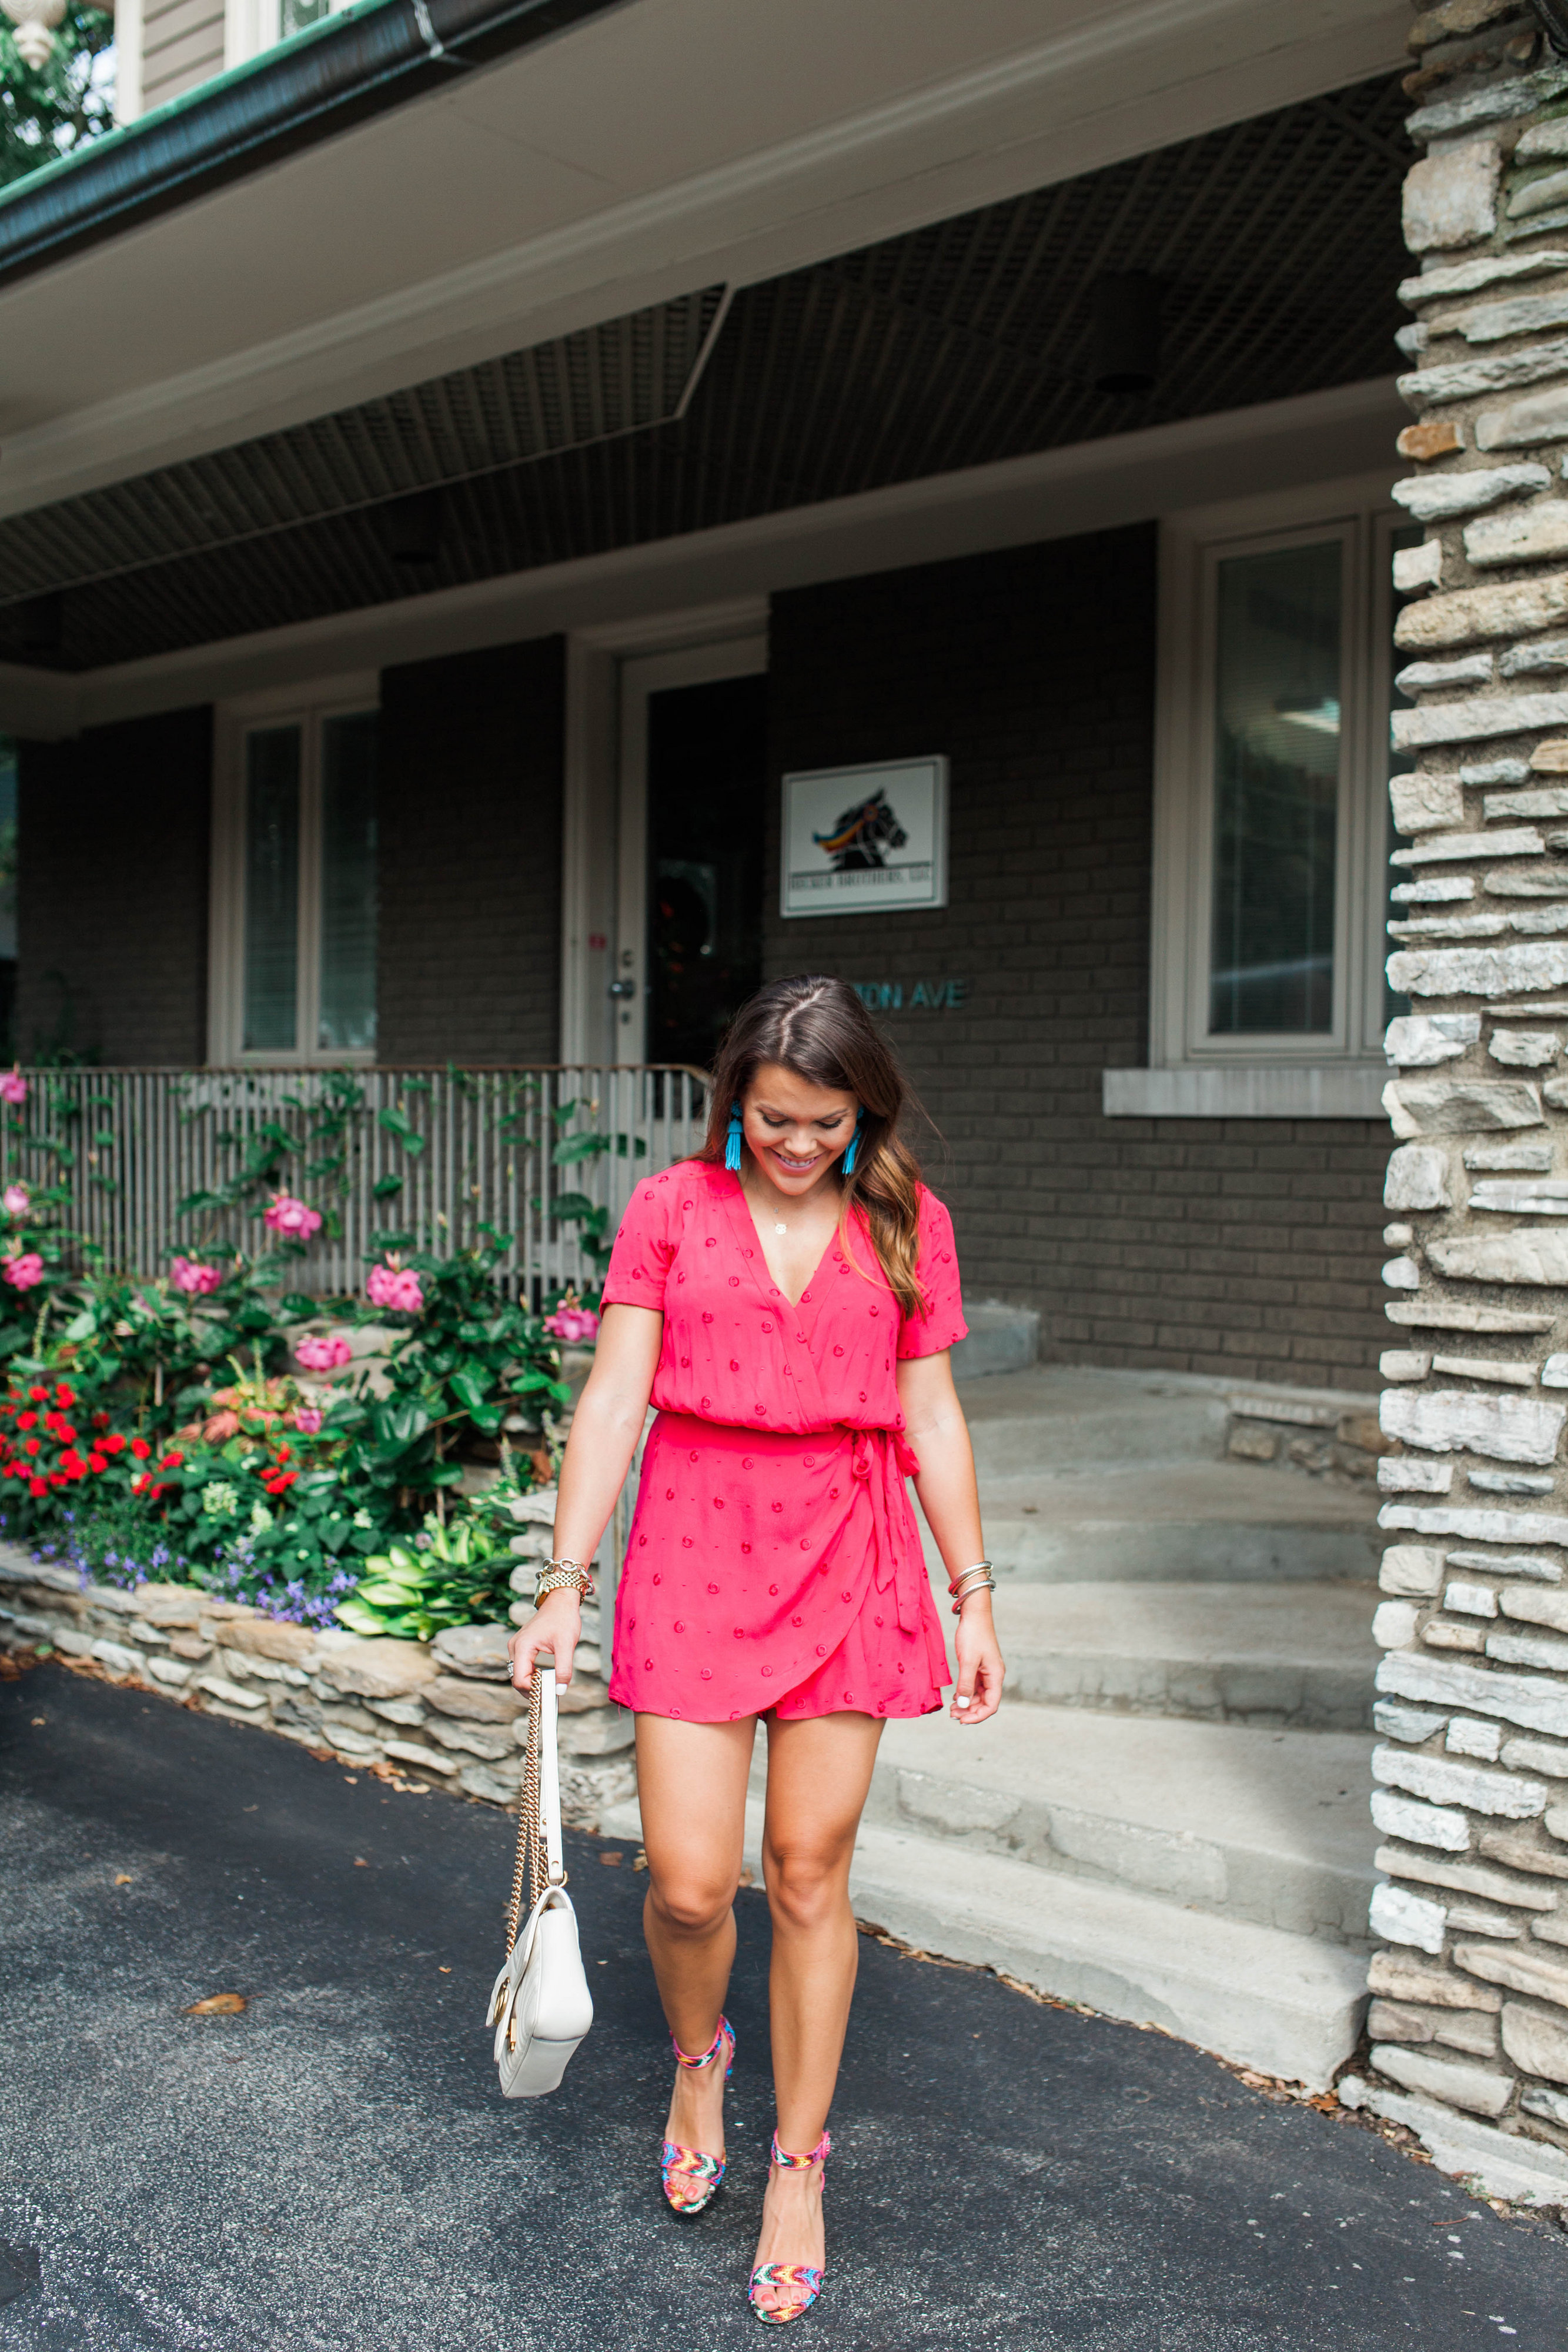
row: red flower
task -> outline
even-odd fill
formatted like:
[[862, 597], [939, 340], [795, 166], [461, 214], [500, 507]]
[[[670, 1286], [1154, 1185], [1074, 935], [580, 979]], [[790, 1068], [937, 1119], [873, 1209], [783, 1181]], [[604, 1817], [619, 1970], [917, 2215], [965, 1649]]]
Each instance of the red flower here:
[[76, 1392], [68, 1383], [58, 1383], [56, 1388], [55, 1393], [57, 1403], [62, 1406], [68, 1406], [76, 1402]]
[[37, 1413], [29, 1412], [18, 1416], [16, 1424], [19, 1429], [29, 1430], [37, 1425], [38, 1418]]
[[53, 1433], [62, 1444], [74, 1445], [77, 1436], [75, 1427], [57, 1415], [55, 1422]]
[[34, 1385], [28, 1389], [27, 1394], [30, 1400], [36, 1402], [47, 1402], [49, 1394], [48, 1389], [45, 1386]]
[[159, 1468], [169, 1468], [182, 1466], [185, 1458], [183, 1452], [177, 1449], [171, 1451], [160, 1459]]
[[99, 1451], [107, 1454], [115, 1455], [125, 1449], [126, 1441], [122, 1434], [113, 1433], [100, 1438], [98, 1442]]
[[95, 1429], [102, 1431], [108, 1428], [110, 1421], [110, 1414], [104, 1411], [100, 1411], [94, 1413], [92, 1417], [92, 1425]]
[[87, 1467], [89, 1471], [95, 1474], [102, 1473], [108, 1467], [108, 1463], [102, 1454], [95, 1450], [89, 1456]]
[[137, 1459], [144, 1461], [149, 1458], [152, 1449], [148, 1442], [138, 1436], [131, 1441], [131, 1450]]
[[34, 1475], [29, 1480], [29, 1492], [36, 1496], [45, 1496], [48, 1490], [48, 1481], [41, 1476]]
[[29, 1454], [36, 1455], [41, 1451], [42, 1441], [36, 1437], [29, 1437], [25, 1443], [24, 1451]]

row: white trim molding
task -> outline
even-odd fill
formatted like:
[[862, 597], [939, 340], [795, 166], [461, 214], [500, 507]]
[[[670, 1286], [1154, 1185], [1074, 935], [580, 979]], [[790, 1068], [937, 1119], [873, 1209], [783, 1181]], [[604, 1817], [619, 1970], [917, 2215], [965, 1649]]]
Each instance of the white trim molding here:
[[[570, 1065], [641, 1061], [644, 1051], [646, 988], [646, 707], [648, 694], [665, 687], [752, 674], [767, 668], [767, 597], [747, 595], [573, 632], [568, 638], [562, 867], [561, 1062]], [[632, 986], [631, 1000], [610, 998], [611, 982]], [[616, 1018], [627, 1006], [643, 1018]]]
[[1105, 1117], [1204, 1119], [1383, 1119], [1382, 1093], [1388, 1077], [1387, 1066], [1379, 1062], [1206, 1068], [1107, 1069], [1103, 1074], [1103, 1112]]
[[373, 710], [380, 706], [380, 677], [372, 672], [341, 675], [236, 698], [217, 708], [214, 733], [208, 962], [208, 1063], [218, 1067], [296, 1065], [301, 1067], [374, 1063], [374, 1047], [317, 1049], [297, 1043], [295, 1049], [246, 1052], [243, 1045], [245, 918], [246, 737], [257, 725], [298, 724], [301, 732], [297, 1039], [316, 1034], [319, 994], [321, 721], [330, 717]]
[[[1377, 1116], [1385, 1010], [1383, 968], [1388, 855], [1389, 537], [1395, 516], [1383, 471], [1187, 509], [1162, 521], [1155, 752], [1149, 1071], [1104, 1073], [1107, 1116], [1309, 1117]], [[1214, 822], [1212, 730], [1215, 569], [1222, 556], [1322, 541], [1338, 541], [1344, 567], [1340, 781], [1337, 813], [1333, 1011], [1326, 1033], [1211, 1034], [1207, 1005]]]

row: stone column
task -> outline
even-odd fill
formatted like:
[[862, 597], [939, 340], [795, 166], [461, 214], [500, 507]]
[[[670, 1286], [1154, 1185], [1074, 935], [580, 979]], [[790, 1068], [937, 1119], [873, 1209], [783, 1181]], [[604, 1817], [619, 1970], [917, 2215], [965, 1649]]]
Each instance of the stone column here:
[[1406, 355], [1401, 390], [1415, 417], [1397, 443], [1412, 469], [1393, 492], [1426, 538], [1395, 557], [1402, 687], [1416, 706], [1396, 715], [1395, 743], [1416, 765], [1390, 787], [1398, 834], [1390, 980], [1413, 1008], [1389, 1030], [1388, 1301], [1382, 1427], [1403, 1449], [1379, 1463], [1385, 1530], [1373, 1807], [1385, 1882], [1374, 1895], [1370, 2073], [1341, 2094], [1412, 2126], [1441, 2165], [1507, 2197], [1568, 2205], [1568, 1475], [1561, 1461], [1568, 1402], [1568, 69], [1517, 0], [1450, 0], [1416, 16], [1410, 133], [1423, 152], [1405, 183]]

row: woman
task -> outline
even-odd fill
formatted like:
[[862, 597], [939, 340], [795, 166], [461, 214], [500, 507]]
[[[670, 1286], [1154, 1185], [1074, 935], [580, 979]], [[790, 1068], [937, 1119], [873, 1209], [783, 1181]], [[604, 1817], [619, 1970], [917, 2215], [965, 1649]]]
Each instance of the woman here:
[[640, 1800], [650, 1879], [643, 1926], [678, 2063], [661, 2163], [665, 2197], [676, 2214], [695, 2217], [724, 2177], [723, 2097], [736, 2040], [722, 2011], [734, 1954], [747, 1781], [758, 1717], [768, 1726], [764, 1874], [772, 1919], [770, 2017], [778, 2121], [749, 2301], [763, 2322], [783, 2326], [816, 2301], [825, 2263], [821, 2191], [831, 2105], [858, 1961], [848, 1871], [884, 1718], [935, 1711], [951, 1675], [904, 1477], [912, 1475], [956, 1594], [958, 1719], [975, 1725], [996, 1712], [1004, 1672], [992, 1622], [972, 1454], [946, 1352], [965, 1333], [950, 1221], [896, 1135], [904, 1083], [856, 992], [841, 980], [805, 977], [768, 985], [736, 1017], [717, 1060], [707, 1142], [699, 1157], [639, 1184], [622, 1223], [606, 1281], [595, 1365], [577, 1409], [560, 1476], [552, 1561], [536, 1615], [511, 1641], [515, 1684], [525, 1689], [541, 1651], [570, 1683], [586, 1576], [653, 1402], [656, 1405], [617, 1601], [612, 1696], [635, 1711]]

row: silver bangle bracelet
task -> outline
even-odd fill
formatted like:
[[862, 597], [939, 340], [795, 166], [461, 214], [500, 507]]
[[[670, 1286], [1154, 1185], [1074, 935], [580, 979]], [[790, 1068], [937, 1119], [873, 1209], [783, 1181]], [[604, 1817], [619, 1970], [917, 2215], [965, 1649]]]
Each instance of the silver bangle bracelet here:
[[982, 1582], [971, 1584], [953, 1601], [952, 1613], [959, 1617], [967, 1599], [977, 1592], [984, 1591], [988, 1593], [996, 1590], [994, 1580], [988, 1579]]
[[996, 1583], [991, 1563], [984, 1560], [966, 1570], [949, 1582], [949, 1591], [953, 1597], [952, 1609], [955, 1615], [960, 1615], [965, 1602], [975, 1591], [994, 1591]]

